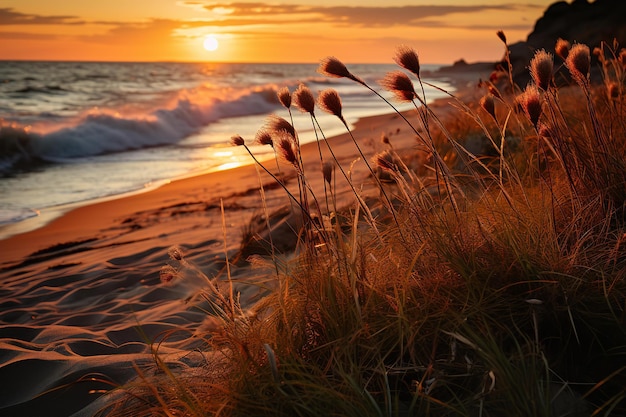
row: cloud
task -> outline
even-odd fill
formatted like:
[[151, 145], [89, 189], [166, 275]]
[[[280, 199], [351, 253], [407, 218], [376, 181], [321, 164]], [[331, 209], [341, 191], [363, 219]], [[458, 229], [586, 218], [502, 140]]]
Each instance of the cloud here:
[[45, 16], [33, 14], [27, 14], [15, 11], [13, 8], [0, 8], [0, 26], [17, 25], [54, 25], [59, 24], [68, 25], [79, 25], [86, 23], [75, 16]]
[[[139, 36], [137, 31], [148, 30], [170, 34], [174, 31], [200, 27], [226, 27], [277, 26], [284, 23], [299, 24], [309, 24], [324, 23], [342, 27], [369, 27], [373, 28], [401, 26], [408, 26], [428, 28], [447, 27], [479, 29], [501, 29], [495, 25], [491, 27], [477, 19], [468, 18], [462, 23], [452, 24], [441, 18], [451, 14], [477, 14], [491, 10], [509, 11], [534, 6], [530, 5], [501, 4], [497, 5], [413, 5], [389, 7], [354, 6], [316, 6], [293, 4], [271, 4], [260, 2], [210, 2], [199, 0], [178, 0], [177, 4], [197, 9], [201, 8], [214, 14], [209, 18], [193, 20], [172, 20], [165, 18], [148, 20], [143, 22], [90, 21], [82, 20], [76, 16], [65, 15], [49, 16], [23, 13], [11, 8], [0, 8], [0, 27], [12, 25], [101, 25], [112, 28], [103, 35], [84, 36], [85, 40], [98, 41], [125, 33]], [[17, 31], [11, 36], [17, 36]], [[24, 39], [29, 35], [23, 34]]]
[[475, 13], [484, 11], [489, 9], [510, 10], [505, 6], [403, 6], [401, 7], [375, 8], [376, 7], [331, 7], [326, 10], [325, 17], [334, 22], [353, 25], [373, 27], [405, 25], [415, 25], [429, 18], [440, 17], [456, 13]]
[[[247, 19], [256, 22], [259, 17], [273, 16], [275, 18], [280, 17], [280, 21], [296, 23], [309, 23], [314, 15], [318, 21], [348, 26], [377, 27], [386, 27], [404, 25], [417, 25], [430, 19], [458, 13], [471, 14], [479, 13], [491, 10], [511, 11], [521, 7], [512, 4], [459, 6], [447, 5], [413, 5], [389, 7], [341, 6], [307, 6], [291, 4], [283, 4], [275, 5], [258, 2], [254, 3], [236, 2], [238, 3], [209, 3], [204, 6], [205, 10], [226, 16], [225, 22], [230, 19], [239, 18], [238, 22], [245, 23]], [[184, 4], [198, 8], [199, 1], [189, 1]], [[472, 27], [471, 23], [467, 23], [466, 27]], [[431, 19], [428, 25], [432, 25]]]
[[[159, 35], [163, 37], [169, 37], [173, 30], [181, 26], [185, 22], [165, 19], [154, 19], [144, 22], [95, 21], [82, 20], [76, 16], [64, 15], [48, 16], [23, 13], [11, 8], [0, 8], [0, 27], [30, 25], [75, 25], [104, 26], [109, 28], [105, 33], [101, 34], [67, 35], [66, 38], [72, 38], [87, 42], [104, 43], [110, 43], [116, 41], [132, 42], [138, 40], [149, 39], [150, 36]], [[32, 33], [25, 29], [21, 31], [0, 31], [0, 39], [13, 40], [49, 40], [58, 38], [58, 36], [48, 34]]]
[[16, 32], [8, 32], [0, 31], [0, 39], [7, 40], [52, 40], [57, 38], [57, 36], [52, 34], [40, 34], [36, 33]]
[[[497, 31], [503, 29], [502, 25], [495, 23], [496, 24], [474, 23], [469, 22], [465, 25], [461, 24], [449, 24], [445, 22], [434, 20], [425, 20], [419, 22], [419, 26], [425, 28], [445, 28], [483, 30], [488, 30]], [[528, 30], [528, 24], [506, 24], [506, 30], [521, 30], [525, 31]]]
[[168, 38], [174, 30], [181, 27], [183, 22], [177, 20], [163, 19], [152, 19], [146, 22], [112, 22], [104, 21], [95, 23], [113, 26], [103, 34], [81, 36], [81, 40], [89, 42], [104, 43], [110, 44], [113, 41], [118, 42], [131, 43], [139, 41], [153, 41], [156, 39]]

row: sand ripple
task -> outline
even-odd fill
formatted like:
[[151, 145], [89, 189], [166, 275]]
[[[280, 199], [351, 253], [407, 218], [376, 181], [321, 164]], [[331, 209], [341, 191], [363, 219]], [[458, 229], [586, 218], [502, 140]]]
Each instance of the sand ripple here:
[[114, 244], [107, 248], [99, 247], [98, 256], [109, 253], [103, 262], [83, 257], [87, 249], [65, 255], [61, 264], [53, 258], [44, 262], [25, 262], [11, 269], [1, 271], [0, 314], [0, 416], [72, 416], [89, 415], [102, 406], [94, 401], [105, 391], [124, 383], [136, 376], [136, 366], [151, 368], [152, 364], [151, 343], [159, 342], [161, 351], [174, 360], [185, 355], [195, 348], [202, 348], [206, 342], [193, 336], [195, 330], [207, 317], [200, 309], [201, 297], [192, 298], [200, 291], [202, 283], [197, 280], [182, 280], [171, 286], [162, 286], [158, 271], [168, 262], [167, 247], [158, 247], [123, 255]]

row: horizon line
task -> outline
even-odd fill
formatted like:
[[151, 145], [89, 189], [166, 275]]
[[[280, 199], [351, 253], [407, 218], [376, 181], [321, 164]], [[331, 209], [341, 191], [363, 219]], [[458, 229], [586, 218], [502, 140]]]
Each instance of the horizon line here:
[[[227, 61], [175, 60], [98, 60], [60, 59], [36, 59], [0, 58], [0, 63], [5, 62], [30, 62], [53, 63], [123, 63], [154, 64], [158, 63], [181, 64], [219, 64], [223, 65], [240, 64], [263, 65], [318, 65], [325, 59], [321, 57], [319, 61], [297, 61], [291, 62], [253, 61]], [[394, 65], [394, 61], [386, 62], [379, 61], [373, 62], [361, 62], [341, 61], [346, 64], [353, 65]], [[423, 62], [422, 65], [443, 66], [451, 66], [455, 63], [461, 61], [462, 58], [451, 63], [437, 63]], [[494, 59], [493, 61], [477, 61], [467, 62], [467, 64], [494, 63], [498, 61]]]

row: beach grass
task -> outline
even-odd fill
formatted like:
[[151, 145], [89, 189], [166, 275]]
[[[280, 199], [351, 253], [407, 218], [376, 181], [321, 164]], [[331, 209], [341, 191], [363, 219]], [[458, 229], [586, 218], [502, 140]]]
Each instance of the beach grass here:
[[[404, 70], [392, 73], [381, 82], [400, 100], [415, 103], [415, 111], [399, 113], [416, 139], [412, 152], [396, 152], [392, 137], [382, 137], [383, 151], [367, 156], [353, 135], [359, 164], [366, 164], [370, 174], [369, 191], [351, 182], [351, 166], [342, 165], [328, 143], [314, 113], [319, 109], [333, 114], [344, 124], [340, 97], [326, 90], [315, 100], [304, 85], [298, 89], [294, 103], [310, 115], [318, 142], [321, 169], [304, 171], [297, 130], [288, 120], [275, 115], [263, 132], [263, 144], [273, 146], [283, 167], [295, 171], [299, 191], [284, 186], [282, 173], [268, 171], [287, 195], [298, 226], [295, 253], [289, 258], [268, 249], [266, 256], [252, 255], [250, 263], [270, 265], [258, 280], [268, 287], [265, 296], [252, 306], [242, 306], [226, 267], [222, 281], [206, 278], [206, 313], [220, 323], [215, 331], [200, 336], [204, 339], [203, 362], [191, 370], [173, 369], [155, 345], [155, 372], [119, 389], [126, 394], [105, 411], [111, 415], [218, 416], [602, 416], [626, 414], [626, 110], [624, 49], [604, 44], [598, 53], [605, 80], [599, 84], [589, 83], [591, 53], [585, 45], [574, 44], [563, 61], [539, 50], [530, 66], [532, 84], [513, 87], [508, 73], [481, 84], [481, 94], [449, 94], [445, 108], [432, 107], [425, 96], [417, 54], [407, 47], [400, 47], [394, 61]], [[344, 77], [371, 89], [336, 58], [328, 58], [319, 70], [330, 77]], [[337, 207], [337, 180], [347, 180], [354, 203]], [[566, 66], [572, 82], [557, 88], [552, 77], [555, 66]], [[323, 193], [309, 185], [314, 175], [323, 176]], [[290, 92], [281, 91], [280, 102], [291, 111]], [[173, 263], [185, 263], [184, 255], [174, 252]], [[245, 139], [236, 136], [233, 144], [248, 148]], [[262, 218], [271, 219], [266, 207]]]

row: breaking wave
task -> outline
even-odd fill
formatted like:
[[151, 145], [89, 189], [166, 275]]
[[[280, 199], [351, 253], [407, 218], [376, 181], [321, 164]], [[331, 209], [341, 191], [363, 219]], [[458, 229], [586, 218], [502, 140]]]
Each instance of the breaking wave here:
[[222, 97], [207, 97], [199, 92], [192, 94], [188, 92], [181, 93], [173, 105], [152, 110], [148, 113], [130, 116], [118, 113], [112, 110], [101, 110], [91, 111], [79, 117], [72, 124], [49, 129], [45, 133], [33, 131], [30, 127], [0, 120], [0, 173], [8, 174], [15, 169], [24, 169], [30, 165], [44, 161], [51, 162], [66, 162], [71, 159], [157, 146], [173, 144], [198, 131], [202, 128], [221, 119], [225, 118], [272, 112], [277, 107], [276, 88], [273, 84], [237, 93], [229, 92]]

